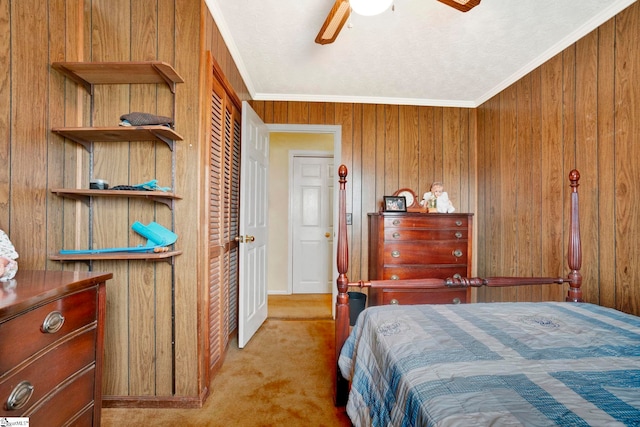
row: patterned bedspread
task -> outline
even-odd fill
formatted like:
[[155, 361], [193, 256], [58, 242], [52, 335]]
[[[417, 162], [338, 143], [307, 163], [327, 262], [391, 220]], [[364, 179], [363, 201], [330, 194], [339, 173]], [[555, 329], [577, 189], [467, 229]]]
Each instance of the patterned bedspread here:
[[559, 303], [506, 303], [447, 305], [388, 306], [367, 308], [360, 316], [340, 354], [339, 365], [342, 375], [353, 382], [346, 410], [355, 426], [603, 426], [640, 425], [640, 318], [595, 305], [563, 302]]

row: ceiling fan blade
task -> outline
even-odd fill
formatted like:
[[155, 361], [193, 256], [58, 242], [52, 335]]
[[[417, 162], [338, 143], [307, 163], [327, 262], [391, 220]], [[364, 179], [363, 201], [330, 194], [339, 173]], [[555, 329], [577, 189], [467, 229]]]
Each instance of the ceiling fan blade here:
[[463, 12], [466, 12], [478, 5], [479, 5], [481, 0], [437, 0]]
[[350, 5], [348, 0], [336, 0], [336, 1], [323, 24], [315, 40], [316, 43], [323, 45], [333, 43], [336, 39], [342, 28], [350, 15]]

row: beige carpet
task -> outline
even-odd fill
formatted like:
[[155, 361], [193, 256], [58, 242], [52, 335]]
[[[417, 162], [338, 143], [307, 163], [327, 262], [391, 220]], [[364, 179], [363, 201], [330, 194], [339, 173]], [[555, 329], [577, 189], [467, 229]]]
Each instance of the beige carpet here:
[[338, 409], [333, 405], [334, 323], [331, 317], [331, 295], [317, 298], [296, 295], [288, 299], [279, 295], [274, 303], [269, 296], [269, 318], [244, 349], [238, 349], [235, 340], [230, 345], [224, 364], [212, 382], [210, 395], [202, 409], [103, 409], [102, 425], [106, 427], [131, 426], [315, 426], [339, 427], [352, 425], [342, 408]]
[[269, 295], [268, 300], [268, 319], [331, 319], [332, 315], [332, 294], [297, 294], [293, 295]]

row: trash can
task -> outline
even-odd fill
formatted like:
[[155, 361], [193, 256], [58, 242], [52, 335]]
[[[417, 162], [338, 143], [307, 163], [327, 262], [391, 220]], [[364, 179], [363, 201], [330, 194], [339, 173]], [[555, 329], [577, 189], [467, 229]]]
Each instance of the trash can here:
[[350, 326], [354, 326], [359, 315], [365, 308], [366, 304], [366, 294], [359, 292], [348, 292], [349, 300], [350, 324]]

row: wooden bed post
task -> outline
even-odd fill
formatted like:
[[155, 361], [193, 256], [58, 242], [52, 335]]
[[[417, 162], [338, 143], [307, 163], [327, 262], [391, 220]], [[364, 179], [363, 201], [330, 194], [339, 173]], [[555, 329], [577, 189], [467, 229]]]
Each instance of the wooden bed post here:
[[346, 405], [349, 389], [349, 382], [343, 378], [339, 370], [337, 363], [341, 349], [349, 334], [349, 326], [348, 279], [346, 273], [348, 269], [348, 251], [346, 217], [346, 177], [348, 172], [346, 165], [341, 165], [338, 170], [339, 180], [339, 217], [338, 232], [337, 255], [337, 267], [338, 271], [337, 286], [338, 293], [336, 303], [335, 337], [336, 367], [336, 375], [335, 406], [342, 406]]
[[572, 190], [571, 195], [571, 202], [570, 231], [568, 253], [568, 265], [570, 270], [568, 278], [570, 286], [567, 294], [566, 301], [577, 302], [582, 302], [582, 292], [581, 288], [582, 280], [582, 276], [580, 272], [582, 258], [581, 247], [581, 243], [578, 206], [578, 188], [580, 175], [578, 171], [574, 169], [569, 174], [570, 185]]

